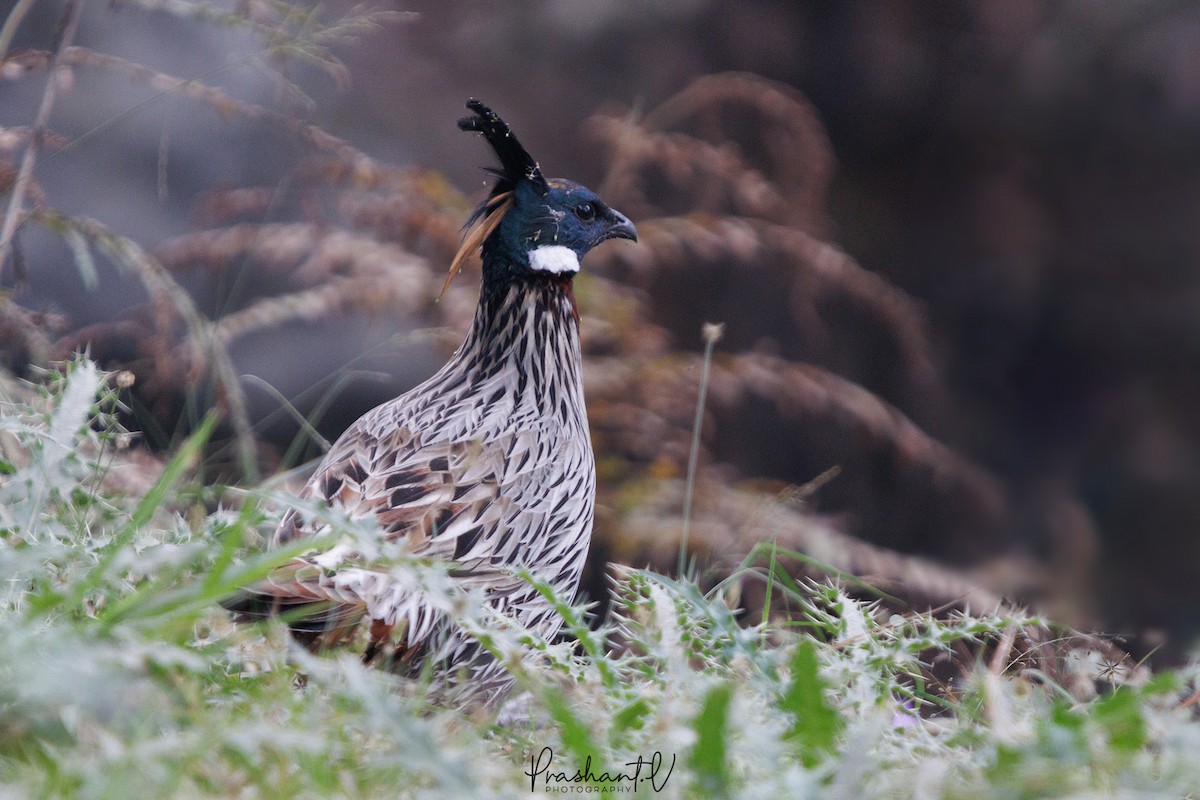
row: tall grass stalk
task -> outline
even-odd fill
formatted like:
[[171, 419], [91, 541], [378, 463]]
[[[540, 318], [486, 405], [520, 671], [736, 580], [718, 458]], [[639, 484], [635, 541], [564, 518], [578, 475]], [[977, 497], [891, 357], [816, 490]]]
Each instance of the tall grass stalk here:
[[[47, 77], [46, 84], [33, 126], [33, 133], [26, 147], [0, 230], [0, 276], [7, 260], [18, 225], [23, 216], [25, 195], [36, 163], [42, 136], [48, 125], [57, 94], [62, 56], [73, 42], [84, 0], [69, 0], [63, 13], [61, 29]], [[6, 19], [5, 34], [11, 34], [8, 23], [12, 22], [15, 27], [27, 9], [15, 6]], [[0, 58], [4, 51], [0, 49]]]
[[724, 332], [724, 325], [720, 323], [706, 323], [702, 329], [705, 347], [699, 384], [696, 411], [692, 431], [692, 437], [689, 451], [681, 532], [677, 565], [677, 575], [682, 577], [685, 571], [687, 555], [690, 524], [703, 421], [711, 364], [715, 347]]

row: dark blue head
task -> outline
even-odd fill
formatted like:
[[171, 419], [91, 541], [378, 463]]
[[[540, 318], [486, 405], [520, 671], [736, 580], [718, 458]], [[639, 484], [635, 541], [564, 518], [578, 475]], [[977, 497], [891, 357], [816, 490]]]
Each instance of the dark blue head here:
[[636, 229], [624, 215], [610, 208], [590, 189], [569, 180], [549, 179], [546, 194], [540, 194], [528, 183], [519, 184], [513, 192], [513, 202], [496, 229], [483, 244], [485, 261], [498, 257], [507, 261], [516, 273], [524, 268], [533, 273], [573, 275], [579, 271], [580, 260], [592, 248], [608, 239], [621, 238], [636, 241]]
[[608, 206], [592, 191], [572, 181], [545, 178], [536, 162], [521, 146], [506, 123], [480, 102], [471, 99], [467, 105], [476, 115], [459, 121], [459, 128], [482, 133], [500, 158], [502, 168], [490, 171], [498, 177], [489, 198], [471, 219], [477, 225], [466, 238], [463, 249], [452, 267], [452, 275], [468, 251], [482, 245], [485, 279], [541, 275], [574, 276], [579, 270], [580, 261], [589, 250], [605, 240], [619, 238], [637, 241], [636, 229], [626, 217]]

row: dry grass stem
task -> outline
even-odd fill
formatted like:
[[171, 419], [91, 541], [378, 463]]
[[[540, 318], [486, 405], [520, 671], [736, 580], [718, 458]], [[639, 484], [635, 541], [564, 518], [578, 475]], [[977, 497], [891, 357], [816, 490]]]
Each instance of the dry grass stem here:
[[34, 4], [35, 0], [18, 0], [6, 16], [3, 25], [0, 29], [0, 63], [3, 63], [8, 53], [8, 49], [22, 20]]
[[[11, 252], [12, 238], [23, 217], [25, 194], [37, 160], [41, 131], [46, 129], [56, 99], [60, 68], [65, 63], [64, 54], [69, 51], [77, 29], [80, 14], [84, 0], [69, 0], [63, 14], [63, 23], [56, 49], [50, 60], [51, 67], [33, 127], [34, 133], [27, 144], [0, 230], [0, 276]], [[0, 302], [7, 303], [6, 299]]]
[[35, 213], [35, 220], [61, 235], [72, 229], [106, 255], [116, 265], [127, 269], [139, 279], [157, 307], [168, 306], [184, 322], [187, 333], [186, 350], [197, 367], [201, 364], [209, 366], [229, 412], [239, 455], [239, 466], [247, 480], [256, 481], [258, 477], [257, 449], [242, 387], [227, 350], [214, 333], [214, 324], [200, 313], [187, 291], [174, 280], [167, 269], [134, 241], [113, 232], [99, 222], [85, 218], [73, 218], [55, 212], [42, 210]]
[[702, 330], [705, 347], [702, 359], [702, 367], [698, 388], [695, 417], [693, 422], [691, 443], [689, 449], [685, 494], [683, 505], [680, 540], [676, 574], [683, 578], [688, 549], [688, 538], [698, 463], [706, 397], [708, 389], [710, 371], [715, 346], [722, 336], [724, 328], [722, 324], [705, 323]]

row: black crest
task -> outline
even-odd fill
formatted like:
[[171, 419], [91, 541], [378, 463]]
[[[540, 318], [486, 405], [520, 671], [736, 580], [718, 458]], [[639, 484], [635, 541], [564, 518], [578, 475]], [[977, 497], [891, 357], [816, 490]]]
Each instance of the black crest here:
[[481, 133], [496, 153], [501, 163], [501, 170], [491, 170], [499, 179], [492, 190], [492, 197], [510, 191], [523, 181], [528, 181], [539, 195], [544, 195], [550, 190], [538, 164], [521, 145], [508, 125], [493, 111], [475, 98], [471, 98], [466, 105], [475, 115], [459, 120], [458, 125], [461, 130]]

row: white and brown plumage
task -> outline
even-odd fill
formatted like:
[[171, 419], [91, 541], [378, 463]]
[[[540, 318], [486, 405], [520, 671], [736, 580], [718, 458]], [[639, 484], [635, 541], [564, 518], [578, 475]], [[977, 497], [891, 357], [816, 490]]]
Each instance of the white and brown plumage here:
[[[405, 394], [366, 413], [337, 440], [301, 494], [319, 498], [357, 518], [373, 520], [381, 538], [407, 541], [415, 553], [455, 562], [454, 580], [483, 590], [492, 606], [550, 638], [563, 622], [532, 586], [512, 574], [512, 567], [524, 567], [567, 599], [575, 594], [589, 546], [595, 494], [595, 472], [582, 389], [578, 316], [571, 288], [582, 255], [607, 238], [637, 239], [633, 225], [583, 186], [565, 180], [547, 180], [502, 119], [474, 99], [467, 104], [475, 114], [459, 122], [461, 128], [482, 133], [502, 161], [497, 181], [451, 267], [451, 277], [475, 248], [482, 247], [483, 277], [479, 306], [466, 341], [437, 374]], [[294, 636], [315, 648], [329, 646], [360, 626], [370, 626], [365, 657], [411, 675], [430, 666], [457, 688], [445, 693], [495, 699], [511, 685], [500, 667], [464, 633], [385, 572], [341, 562], [338, 552], [303, 558], [226, 604], [240, 621], [286, 611]], [[276, 545], [317, 533], [303, 528], [299, 514], [287, 514], [275, 536]]]

